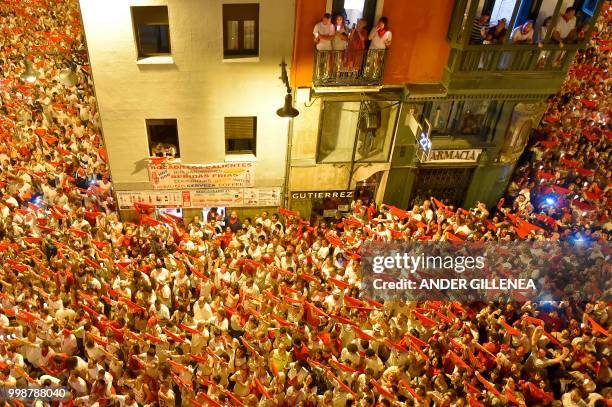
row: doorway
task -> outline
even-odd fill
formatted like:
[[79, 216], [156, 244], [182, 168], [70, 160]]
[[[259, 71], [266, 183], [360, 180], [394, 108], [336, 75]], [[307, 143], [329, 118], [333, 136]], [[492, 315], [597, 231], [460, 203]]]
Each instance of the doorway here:
[[368, 29], [372, 29], [374, 25], [374, 21], [376, 9], [377, 0], [333, 0], [332, 7], [332, 12], [333, 16], [340, 15], [344, 16], [348, 28], [351, 29], [355, 28], [357, 21], [362, 18], [366, 19]]
[[410, 203], [410, 207], [432, 197], [443, 201], [448, 204], [459, 206], [463, 203], [467, 190], [470, 186], [475, 167], [444, 167], [442, 168], [420, 168], [417, 173], [415, 183], [411, 194]]

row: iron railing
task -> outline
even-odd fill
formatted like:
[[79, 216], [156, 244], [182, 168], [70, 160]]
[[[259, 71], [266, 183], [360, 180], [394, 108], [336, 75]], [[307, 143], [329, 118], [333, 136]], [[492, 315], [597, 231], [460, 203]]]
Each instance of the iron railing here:
[[371, 49], [369, 50], [332, 50], [328, 51], [320, 50], [315, 50], [314, 66], [313, 73], [313, 82], [314, 86], [373, 86], [382, 84], [386, 57], [386, 49]]
[[452, 72], [509, 72], [546, 71], [562, 73], [567, 70], [576, 52], [576, 46], [561, 48], [555, 45], [540, 47], [536, 45], [511, 45], [497, 46], [480, 45], [471, 46], [467, 49], [453, 49], [449, 58], [448, 66]]

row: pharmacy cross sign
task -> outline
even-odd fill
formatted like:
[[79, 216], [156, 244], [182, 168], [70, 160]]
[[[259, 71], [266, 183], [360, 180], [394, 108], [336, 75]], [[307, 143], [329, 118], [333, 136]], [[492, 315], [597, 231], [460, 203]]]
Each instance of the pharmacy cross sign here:
[[417, 133], [420, 135], [420, 139], [417, 140], [416, 153], [417, 157], [420, 162], [427, 162], [432, 151], [432, 142], [430, 137], [431, 133], [431, 125], [426, 118], [423, 125], [419, 125]]

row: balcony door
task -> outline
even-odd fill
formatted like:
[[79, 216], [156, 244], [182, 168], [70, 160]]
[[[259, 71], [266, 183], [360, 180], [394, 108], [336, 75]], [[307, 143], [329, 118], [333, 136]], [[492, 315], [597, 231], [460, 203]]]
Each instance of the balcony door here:
[[332, 15], [340, 15], [344, 16], [350, 30], [354, 27], [359, 19], [364, 18], [368, 23], [368, 29], [371, 30], [375, 24], [374, 20], [375, 18], [376, 6], [377, 0], [333, 0], [332, 7]]

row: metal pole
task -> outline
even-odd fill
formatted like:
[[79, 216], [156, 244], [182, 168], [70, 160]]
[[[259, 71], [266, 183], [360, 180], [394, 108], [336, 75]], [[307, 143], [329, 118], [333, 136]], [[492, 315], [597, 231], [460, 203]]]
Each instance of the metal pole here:
[[283, 207], [288, 208], [289, 202], [289, 179], [291, 171], [291, 158], [293, 127], [293, 120], [290, 120], [288, 125], [287, 134], [287, 145], [286, 156], [285, 173], [283, 191], [284, 196], [283, 203]]

